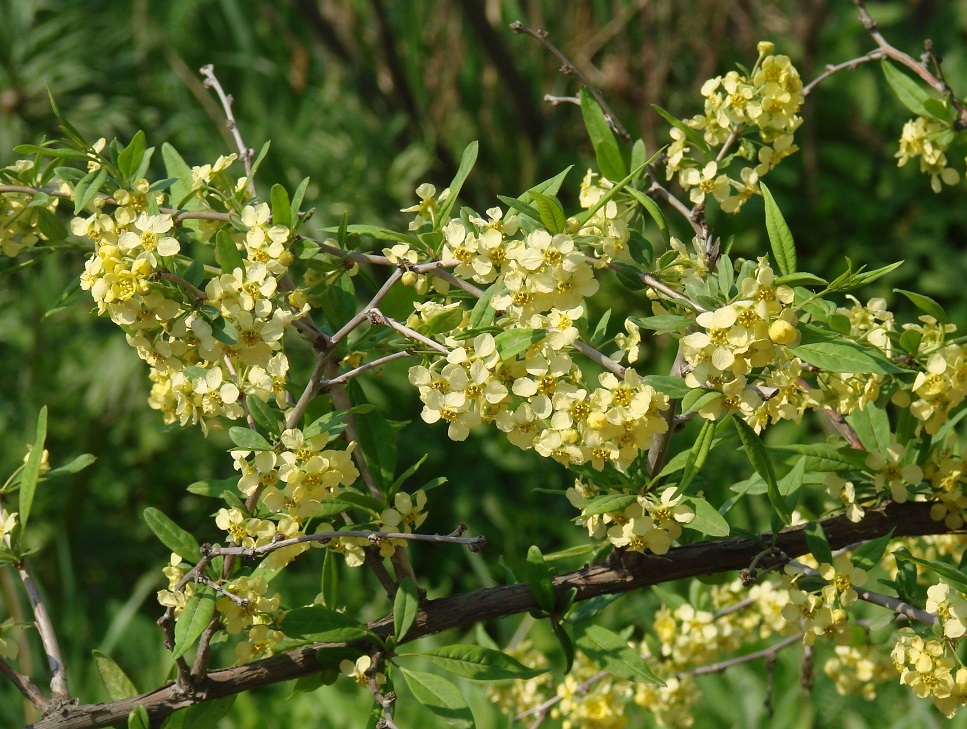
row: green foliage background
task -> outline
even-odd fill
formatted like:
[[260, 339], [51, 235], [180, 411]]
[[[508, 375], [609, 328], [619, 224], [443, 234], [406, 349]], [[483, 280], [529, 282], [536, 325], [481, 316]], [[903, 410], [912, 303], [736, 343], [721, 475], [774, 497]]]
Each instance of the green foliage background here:
[[[628, 128], [655, 150], [668, 140], [652, 102], [684, 117], [700, 111], [701, 81], [754, 57], [757, 40], [773, 40], [809, 81], [827, 64], [861, 55], [872, 47], [850, 3], [824, 0], [578, 0], [441, 0], [426, 3], [383, 0], [0, 0], [0, 164], [12, 162], [11, 147], [57, 133], [47, 99], [48, 87], [72, 122], [91, 139], [147, 132], [149, 144], [171, 141], [193, 165], [233, 150], [216, 100], [202, 85], [196, 68], [210, 62], [234, 101], [239, 125], [250, 147], [273, 141], [259, 181], [264, 192], [275, 181], [291, 188], [308, 174], [319, 227], [337, 223], [345, 210], [351, 221], [406, 226], [399, 209], [413, 203], [413, 189], [424, 180], [446, 185], [467, 142], [480, 139], [481, 157], [463, 195], [480, 212], [503, 194], [512, 195], [574, 163], [580, 172], [594, 161], [576, 106], [544, 104], [542, 94], [574, 95], [578, 85], [541, 46], [507, 30], [513, 19], [549, 30], [552, 40], [588, 72]], [[44, 260], [33, 268], [0, 274], [0, 473], [9, 473], [22, 458], [41, 404], [50, 406], [49, 448], [55, 465], [87, 451], [100, 459], [84, 473], [48, 484], [38, 492], [31, 538], [41, 551], [33, 559], [66, 648], [72, 684], [85, 702], [106, 699], [89, 657], [92, 647], [114, 656], [143, 691], [163, 682], [167, 665], [154, 621], [161, 613], [154, 599], [167, 555], [139, 516], [148, 504], [159, 507], [203, 540], [215, 540], [214, 503], [184, 491], [193, 480], [231, 476], [224, 436], [161, 428], [160, 417], [146, 408], [146, 369], [110, 322], [94, 319], [86, 302], [43, 318], [84, 262], [76, 257]], [[891, 287], [914, 289], [943, 301], [953, 322], [967, 318], [967, 215], [962, 186], [934, 196], [912, 165], [898, 171], [892, 156], [906, 113], [892, 97], [874, 63], [829, 79], [809, 98], [797, 140], [802, 150], [769, 180], [800, 246], [801, 268], [825, 275], [842, 271], [844, 256], [873, 267], [904, 258], [906, 265], [864, 295], [887, 295]], [[491, 541], [484, 555], [413, 547], [417, 572], [430, 570], [431, 597], [488, 585], [504, 579], [496, 560], [519, 566], [532, 542], [548, 552], [578, 543], [583, 533], [566, 522], [575, 515], [562, 498], [535, 489], [566, 489], [564, 472], [488, 433], [459, 444], [419, 421], [417, 402], [400, 365], [363, 384], [389, 417], [415, 420], [398, 433], [402, 467], [429, 453], [422, 476], [448, 475], [450, 483], [431, 498], [430, 530], [450, 531], [461, 521]], [[811, 695], [798, 686], [801, 651], [793, 650], [778, 662], [772, 726], [933, 726], [940, 716], [896, 686], [885, 686], [875, 704], [838, 696], [820, 676]], [[916, 57], [926, 36], [933, 40], [955, 89], [967, 92], [967, 5], [909, 0], [869, 4], [890, 41]], [[221, 727], [359, 726], [369, 697], [343, 686], [297, 695], [287, 684], [240, 697]], [[764, 669], [753, 663], [699, 682], [707, 696], [695, 719], [698, 726], [758, 726], [766, 722]], [[759, 201], [735, 219], [711, 221], [723, 238], [735, 234], [734, 250], [751, 257], [765, 251]], [[646, 628], [658, 600], [647, 594], [622, 599], [609, 608], [617, 624]], [[345, 584], [350, 605], [365, 606], [364, 619], [383, 615], [390, 607], [370, 598], [378, 586], [357, 572]], [[22, 702], [10, 687], [0, 682], [0, 726], [22, 724]], [[0, 570], [0, 601], [6, 614], [26, 609], [10, 572]], [[503, 726], [478, 689], [470, 693], [480, 727]], [[643, 371], [666, 370], [671, 351], [649, 345]], [[33, 635], [20, 670], [43, 674], [43, 659]], [[308, 601], [318, 592], [319, 577], [306, 567], [295, 590]], [[520, 621], [484, 626], [504, 643]], [[777, 440], [797, 441], [811, 426], [775, 432]], [[400, 726], [414, 725], [403, 693]], [[578, 171], [561, 194], [576, 196]], [[688, 430], [672, 446], [687, 448]]]

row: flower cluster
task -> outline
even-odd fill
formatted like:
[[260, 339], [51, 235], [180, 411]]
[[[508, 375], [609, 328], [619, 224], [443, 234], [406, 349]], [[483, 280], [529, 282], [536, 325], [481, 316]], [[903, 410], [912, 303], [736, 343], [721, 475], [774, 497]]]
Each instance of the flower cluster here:
[[945, 152], [955, 136], [949, 126], [938, 119], [919, 116], [906, 122], [902, 130], [898, 150], [895, 156], [898, 160], [898, 166], [902, 168], [909, 160], [920, 158], [920, 172], [930, 176], [932, 190], [936, 193], [941, 192], [942, 184], [955, 185], [959, 182], [960, 175], [955, 168], [949, 166]]
[[511, 360], [501, 360], [493, 335], [479, 334], [471, 344], [453, 340], [454, 348], [444, 361], [411, 367], [409, 377], [424, 404], [421, 418], [428, 422], [447, 421], [450, 438], [464, 440], [472, 427], [484, 422], [494, 422], [513, 444], [570, 465], [588, 463], [599, 469], [609, 462], [625, 469], [642, 449], [649, 447], [653, 435], [668, 429], [662, 413], [667, 407], [669, 398], [643, 383], [635, 371], [628, 369], [621, 380], [609, 371], [598, 375], [598, 387], [588, 390], [583, 384], [581, 371], [566, 352], [568, 342], [573, 340], [571, 316], [579, 314], [574, 310], [553, 312], [548, 316], [549, 335]]
[[[695, 317], [700, 329], [681, 338], [681, 349], [688, 366], [685, 381], [691, 387], [718, 391], [722, 396], [707, 400], [698, 412], [705, 418], [715, 420], [737, 412], [758, 431], [771, 422], [782, 420], [799, 420], [807, 406], [805, 391], [798, 382], [803, 364], [790, 351], [799, 343], [798, 319], [792, 307], [794, 293], [790, 287], [776, 284], [774, 273], [766, 259], [762, 257], [752, 274], [739, 282], [739, 299], [713, 310], [704, 312]], [[752, 370], [760, 371], [756, 378], [767, 390], [749, 381]], [[769, 397], [763, 399], [762, 392], [769, 392]]]
[[[51, 215], [57, 208], [59, 198], [45, 195], [37, 196], [19, 193], [5, 193], [0, 196], [0, 254], [10, 257], [16, 256], [26, 248], [30, 248], [47, 238], [40, 223], [41, 215]], [[34, 162], [30, 160], [18, 160], [17, 162], [0, 170], [0, 181], [7, 177], [17, 184], [39, 186]]]
[[910, 687], [918, 697], [932, 699], [935, 706], [949, 718], [953, 716], [959, 708], [967, 703], [967, 668], [959, 667], [957, 658], [946, 641], [926, 638], [906, 631], [899, 633], [891, 654], [896, 671], [900, 674], [900, 682]]
[[667, 553], [673, 542], [681, 536], [683, 524], [689, 524], [695, 517], [694, 509], [684, 503], [682, 495], [676, 496], [674, 487], [665, 488], [660, 494], [649, 494], [637, 496], [633, 502], [619, 511], [587, 514], [589, 501], [600, 494], [597, 489], [578, 480], [566, 493], [568, 499], [575, 508], [581, 509], [582, 514], [576, 521], [587, 528], [591, 538], [598, 539], [607, 538], [612, 545], [630, 551], [663, 554]]
[[[708, 197], [713, 197], [726, 212], [736, 213], [757, 190], [758, 180], [799, 148], [793, 143], [793, 134], [803, 120], [797, 113], [803, 101], [800, 75], [787, 56], [774, 54], [772, 43], [759, 43], [759, 59], [750, 74], [733, 71], [706, 81], [701, 90], [705, 103], [704, 112], [685, 122], [688, 126], [702, 133], [705, 143], [712, 146], [726, 146], [737, 140], [741, 140], [736, 156], [748, 160], [753, 164], [742, 168], [736, 178], [724, 173], [733, 158], [721, 159], [707, 154], [704, 162], [693, 156], [695, 145], [683, 128], [673, 127], [671, 131], [672, 142], [667, 149], [666, 174], [670, 180], [675, 174], [695, 205], [703, 205]], [[758, 139], [741, 139], [746, 130], [754, 132]]]

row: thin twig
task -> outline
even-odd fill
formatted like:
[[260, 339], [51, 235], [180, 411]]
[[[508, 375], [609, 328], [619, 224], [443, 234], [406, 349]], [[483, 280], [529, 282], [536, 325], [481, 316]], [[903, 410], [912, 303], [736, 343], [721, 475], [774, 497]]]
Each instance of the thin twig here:
[[862, 56], [837, 64], [827, 64], [823, 73], [818, 76], [805, 86], [800, 93], [803, 98], [807, 97], [812, 90], [816, 86], [827, 78], [843, 70], [853, 70], [862, 64], [871, 61], [884, 59], [886, 55], [884, 51], [880, 49], [875, 49]]
[[427, 345], [427, 346], [444, 355], [449, 354], [449, 349], [443, 345], [425, 336], [390, 317], [386, 316], [377, 308], [371, 308], [367, 313], [367, 318], [374, 324], [385, 325], [399, 332], [409, 338]]
[[37, 686], [31, 681], [30, 677], [24, 675], [19, 672], [2, 659], [0, 659], [0, 673], [6, 676], [14, 685], [21, 694], [43, 714], [46, 713], [49, 706], [49, 702]]
[[402, 350], [376, 359], [363, 364], [332, 379], [321, 382], [319, 386], [319, 392], [326, 392], [330, 388], [338, 385], [342, 385], [354, 378], [367, 371], [381, 366], [395, 360], [407, 357], [413, 356], [409, 350]]
[[731, 667], [761, 659], [769, 659], [788, 646], [802, 641], [803, 633], [798, 633], [782, 640], [762, 650], [740, 656], [724, 661], [679, 672], [676, 676], [680, 678], [686, 675], [697, 676], [723, 672]]
[[254, 151], [245, 145], [232, 110], [233, 97], [225, 92], [214, 73], [213, 64], [207, 64], [198, 70], [205, 78], [204, 85], [214, 90], [218, 97], [226, 117], [226, 125], [234, 139], [246, 172], [249, 192], [253, 200], [258, 196], [252, 176], [252, 166]]
[[471, 552], [480, 552], [487, 542], [485, 536], [465, 537], [449, 535], [411, 533], [399, 532], [383, 532], [368, 530], [346, 530], [302, 535], [265, 544], [258, 547], [212, 547], [211, 555], [233, 555], [248, 558], [259, 557], [282, 548], [310, 542], [320, 542], [324, 543], [343, 537], [366, 539], [375, 546], [384, 539], [397, 539], [411, 541], [420, 541], [438, 544], [448, 543], [466, 545]]
[[401, 278], [404, 272], [402, 268], [397, 268], [387, 279], [373, 297], [369, 303], [354, 316], [338, 331], [330, 338], [330, 346], [336, 346], [344, 338], [364, 321], [368, 319], [370, 312], [374, 310], [391, 289]]
[[605, 117], [615, 134], [624, 141], [630, 144], [632, 140], [631, 136], [621, 123], [612, 109], [598, 89], [582, 71], [550, 41], [546, 30], [534, 30], [526, 26], [521, 21], [513, 21], [509, 27], [514, 33], [522, 33], [538, 40], [562, 62], [562, 72], [567, 73], [573, 72], [596, 100], [604, 113]]

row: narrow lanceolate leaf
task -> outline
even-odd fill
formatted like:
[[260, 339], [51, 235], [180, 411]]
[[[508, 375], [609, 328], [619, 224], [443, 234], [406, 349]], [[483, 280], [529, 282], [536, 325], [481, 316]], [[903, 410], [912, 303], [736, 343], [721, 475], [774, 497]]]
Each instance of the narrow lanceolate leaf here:
[[950, 586], [963, 593], [967, 593], [967, 574], [946, 563], [928, 560], [916, 557], [910, 554], [906, 548], [902, 548], [893, 552], [894, 557], [899, 561], [911, 562], [928, 568], [932, 570], [942, 577]]
[[144, 518], [150, 529], [170, 551], [177, 554], [190, 564], [197, 562], [201, 557], [200, 546], [195, 538], [189, 533], [180, 527], [161, 511], [153, 507], [148, 507], [144, 512]]
[[133, 709], [128, 716], [128, 729], [149, 729], [150, 725], [150, 719], [147, 710], [142, 704]]
[[855, 550], [851, 555], [851, 561], [853, 565], [867, 571], [872, 570], [879, 562], [890, 543], [893, 537], [893, 528], [889, 533], [865, 543]]
[[216, 726], [221, 719], [228, 714], [237, 696], [232, 695], [211, 701], [205, 702], [191, 706], [186, 710], [182, 729], [209, 729]]
[[449, 187], [450, 192], [446, 200], [442, 203], [439, 216], [435, 225], [435, 229], [440, 229], [447, 221], [456, 203], [458, 196], [476, 161], [478, 153], [479, 145], [477, 141], [472, 141], [465, 149], [457, 172]]
[[531, 546], [528, 551], [527, 560], [525, 564], [525, 573], [532, 593], [539, 607], [547, 613], [551, 613], [554, 609], [555, 599], [550, 571], [539, 548], [535, 546]]
[[738, 416], [732, 416], [742, 445], [754, 469], [767, 484], [767, 494], [774, 508], [784, 523], [789, 524], [791, 520], [791, 514], [781, 493], [772, 464], [764, 445], [754, 429]]
[[283, 629], [287, 635], [306, 638], [321, 642], [341, 642], [361, 639], [371, 634], [361, 623], [350, 616], [321, 606], [294, 608], [286, 612], [283, 622]]
[[582, 88], [580, 92], [580, 103], [583, 119], [594, 149], [599, 170], [602, 176], [612, 181], [616, 181], [626, 176], [627, 169], [616, 139], [606, 116], [598, 103], [587, 89]]
[[716, 424], [714, 420], [705, 420], [699, 433], [688, 454], [683, 474], [674, 495], [678, 496], [684, 492], [701, 469], [711, 448], [714, 436]]
[[397, 668], [403, 676], [406, 684], [416, 700], [431, 712], [447, 720], [447, 726], [475, 727], [474, 719], [466, 700], [456, 686], [448, 680], [434, 674], [409, 670], [402, 667]]
[[419, 655], [451, 673], [474, 680], [529, 679], [546, 672], [547, 668], [529, 668], [510, 656], [498, 650], [470, 644], [456, 644], [429, 650]]
[[83, 178], [75, 185], [74, 192], [74, 200], [75, 204], [74, 215], [79, 215], [86, 206], [98, 193], [107, 180], [107, 172], [106, 168], [102, 167], [97, 170], [90, 173]]
[[588, 516], [622, 511], [637, 500], [637, 496], [633, 494], [605, 494], [593, 498], [582, 507], [582, 516]]
[[258, 432], [244, 427], [234, 426], [229, 429], [229, 436], [235, 445], [243, 449], [258, 451], [263, 451], [272, 450], [273, 446]]
[[807, 544], [812, 555], [820, 564], [825, 563], [832, 564], [833, 559], [830, 545], [824, 531], [821, 523], [817, 521], [813, 521], [806, 525], [804, 532]]
[[25, 529], [30, 514], [42, 463], [44, 447], [47, 429], [47, 409], [45, 405], [40, 411], [37, 422], [34, 443], [22, 472], [20, 489], [19, 516], [22, 534]]
[[175, 643], [171, 658], [176, 659], [184, 654], [199, 638], [212, 619], [215, 609], [215, 599], [208, 591], [196, 594], [189, 600], [178, 619], [175, 626]]
[[786, 275], [796, 272], [797, 264], [797, 259], [795, 247], [791, 232], [782, 214], [771, 193], [765, 184], [760, 182], [760, 187], [765, 203], [766, 226], [772, 252], [781, 274]]
[[716, 508], [703, 498], [695, 497], [686, 497], [684, 502], [691, 506], [695, 515], [691, 521], [681, 526], [688, 528], [710, 537], [724, 537], [730, 535], [730, 527], [727, 521]]
[[395, 597], [393, 614], [394, 626], [394, 633], [398, 644], [402, 641], [412, 625], [419, 610], [419, 589], [416, 583], [410, 578], [406, 578], [400, 584]]
[[228, 230], [222, 228], [216, 235], [216, 253], [219, 264], [223, 273], [230, 274], [236, 269], [244, 269], [243, 260], [236, 244]]
[[885, 454], [891, 443], [892, 438], [890, 425], [888, 416], [885, 410], [868, 403], [863, 409], [854, 410], [846, 419], [847, 423], [853, 428], [864, 448], [871, 453], [878, 453]]
[[566, 217], [560, 202], [554, 197], [534, 191], [529, 194], [534, 197], [541, 220], [548, 232], [555, 234], [564, 232], [566, 221]]
[[289, 227], [291, 223], [291, 209], [288, 194], [285, 188], [278, 184], [274, 184], [270, 191], [272, 218], [272, 224]]
[[663, 681], [651, 670], [639, 653], [617, 634], [599, 625], [591, 624], [574, 624], [575, 641], [577, 646], [582, 652], [602, 669], [616, 677], [632, 681], [663, 685]]
[[794, 351], [798, 357], [822, 370], [830, 372], [845, 372], [861, 374], [894, 374], [904, 371], [889, 360], [877, 349], [863, 346], [841, 339], [839, 334], [810, 325], [801, 325], [802, 338], [800, 344]]
[[93, 655], [96, 667], [110, 699], [116, 701], [138, 695], [139, 691], [116, 662], [104, 653], [94, 650]]
[[908, 298], [917, 308], [933, 317], [943, 324], [947, 321], [947, 314], [941, 305], [936, 301], [930, 297], [916, 292], [895, 288], [893, 291], [901, 294]]
[[905, 74], [900, 71], [888, 61], [884, 60], [881, 65], [887, 81], [897, 98], [908, 110], [917, 115], [926, 117], [931, 116], [924, 103], [929, 97], [919, 84]]
[[543, 339], [547, 334], [546, 330], [526, 328], [507, 330], [499, 333], [494, 337], [497, 352], [502, 362], [511, 359]]

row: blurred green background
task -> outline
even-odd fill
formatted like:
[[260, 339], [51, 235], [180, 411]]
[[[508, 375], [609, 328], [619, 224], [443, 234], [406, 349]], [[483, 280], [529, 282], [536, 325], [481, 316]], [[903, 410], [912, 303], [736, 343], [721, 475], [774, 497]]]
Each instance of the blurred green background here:
[[[807, 82], [829, 64], [860, 55], [873, 48], [850, 3], [821, 0], [440, 0], [432, 3], [379, 0], [0, 0], [0, 165], [13, 162], [12, 147], [57, 135], [46, 89], [77, 128], [92, 139], [146, 132], [150, 144], [172, 143], [192, 165], [234, 150], [219, 107], [196, 71], [209, 62], [234, 100], [236, 117], [249, 147], [273, 141], [258, 181], [263, 192], [275, 181], [292, 188], [306, 175], [313, 179], [307, 196], [320, 227], [337, 223], [345, 210], [353, 221], [405, 227], [399, 208], [412, 204], [414, 187], [426, 180], [445, 187], [467, 142], [480, 139], [480, 160], [464, 191], [465, 203], [481, 211], [572, 164], [577, 166], [561, 195], [573, 208], [580, 174], [594, 161], [576, 106], [544, 104], [543, 94], [575, 95], [578, 84], [540, 44], [508, 31], [511, 20], [544, 29], [601, 89], [626, 127], [654, 150], [667, 142], [667, 128], [650, 106], [657, 103], [684, 118], [702, 110], [698, 89], [706, 78], [754, 61], [756, 41], [768, 39], [791, 57]], [[224, 437], [162, 428], [159, 416], [146, 408], [147, 370], [110, 322], [94, 318], [85, 304], [42, 318], [84, 263], [78, 253], [0, 277], [0, 474], [12, 472], [24, 455], [41, 404], [50, 407], [49, 449], [54, 466], [87, 451], [99, 458], [86, 472], [46, 484], [38, 494], [31, 538], [41, 550], [33, 559], [66, 648], [72, 684], [84, 702], [107, 699], [88, 657], [95, 647], [116, 658], [143, 691], [159, 685], [168, 667], [154, 622], [161, 613], [154, 599], [167, 555], [139, 516], [148, 505], [159, 507], [204, 541], [219, 538], [211, 517], [218, 504], [184, 491], [193, 480], [232, 475]], [[797, 140], [802, 150], [769, 179], [797, 238], [801, 268], [829, 277], [843, 269], [843, 256], [873, 267], [904, 258], [903, 268], [861, 296], [886, 295], [892, 287], [914, 289], [943, 301], [955, 323], [967, 316], [967, 211], [960, 186], [935, 196], [913, 165], [897, 170], [893, 154], [907, 112], [891, 96], [875, 63], [829, 79], [810, 97]], [[457, 444], [422, 423], [402, 365], [363, 385], [389, 417], [416, 419], [399, 434], [402, 468], [429, 452], [421, 477], [448, 476], [451, 482], [431, 499], [430, 530], [450, 531], [461, 521], [491, 542], [482, 557], [451, 550], [413, 549], [413, 562], [434, 597], [503, 580], [497, 557], [519, 566], [532, 542], [547, 552], [580, 543], [583, 533], [566, 522], [575, 515], [563, 499], [534, 489], [565, 489], [571, 481], [563, 472], [487, 433]], [[875, 704], [837, 696], [821, 678], [810, 696], [797, 685], [802, 652], [795, 649], [779, 660], [773, 726], [934, 726], [939, 716], [896, 686], [885, 686]], [[903, 0], [869, 4], [889, 40], [916, 57], [931, 37], [955, 89], [967, 94], [967, 3]], [[289, 684], [242, 696], [220, 727], [361, 727], [369, 697], [342, 686], [294, 696]], [[696, 726], [760, 726], [765, 722], [763, 669], [754, 664], [699, 682], [709, 697], [696, 712]], [[711, 217], [717, 233], [735, 236], [735, 252], [751, 257], [765, 251], [758, 200], [736, 218]], [[374, 580], [359, 572], [345, 575], [345, 599], [367, 619], [387, 613]], [[610, 608], [612, 623], [646, 629], [657, 600], [644, 593], [623, 598]], [[307, 560], [293, 577], [286, 598], [309, 601], [319, 589], [318, 566]], [[0, 571], [0, 619], [27, 609], [10, 573]], [[0, 682], [0, 726], [23, 724], [22, 702], [10, 686]], [[481, 728], [505, 725], [477, 688], [468, 690]], [[667, 367], [668, 342], [647, 344], [643, 373]], [[40, 650], [32, 635], [20, 670], [43, 674]], [[498, 641], [507, 641], [520, 620], [485, 626]], [[787, 441], [805, 438], [817, 427], [808, 423], [772, 436]], [[672, 445], [688, 447], [688, 430]]]

